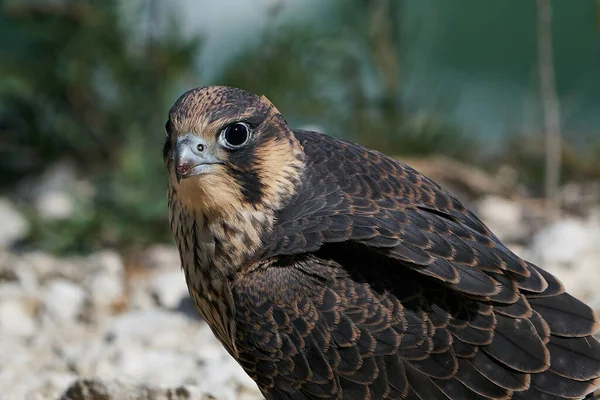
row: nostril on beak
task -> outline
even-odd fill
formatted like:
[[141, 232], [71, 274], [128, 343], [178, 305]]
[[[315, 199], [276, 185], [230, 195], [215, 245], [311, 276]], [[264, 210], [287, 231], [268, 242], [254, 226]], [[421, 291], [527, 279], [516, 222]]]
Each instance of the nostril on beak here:
[[196, 147], [199, 152], [203, 152], [205, 148], [206, 147], [202, 144], [197, 144], [197, 146]]

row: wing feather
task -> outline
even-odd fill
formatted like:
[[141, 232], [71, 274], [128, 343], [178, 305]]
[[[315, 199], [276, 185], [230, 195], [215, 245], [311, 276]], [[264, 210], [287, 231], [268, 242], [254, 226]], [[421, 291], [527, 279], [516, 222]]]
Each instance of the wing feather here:
[[569, 295], [553, 275], [513, 254], [479, 219], [447, 191], [409, 167], [381, 154], [319, 134], [297, 131], [296, 136], [305, 149], [307, 164], [304, 180], [295, 197], [276, 216], [277, 224], [265, 239], [260, 261], [237, 285], [235, 294], [238, 321], [236, 346], [240, 353], [240, 363], [256, 381], [267, 398], [343, 398], [462, 399], [581, 398], [598, 386], [600, 375], [600, 344], [591, 335], [598, 327], [598, 318], [590, 308]]

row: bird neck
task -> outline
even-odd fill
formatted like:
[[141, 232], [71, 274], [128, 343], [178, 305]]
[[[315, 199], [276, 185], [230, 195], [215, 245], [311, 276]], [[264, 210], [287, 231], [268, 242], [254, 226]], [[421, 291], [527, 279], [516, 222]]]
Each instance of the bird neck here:
[[267, 209], [260, 209], [249, 206], [230, 210], [226, 213], [217, 213], [178, 198], [176, 190], [169, 190], [169, 217], [173, 233], [181, 255], [182, 267], [187, 270], [194, 270], [205, 275], [203, 280], [216, 281], [230, 280], [241, 269], [250, 262], [262, 245], [264, 236], [272, 230], [274, 218], [274, 211]]
[[232, 317], [235, 311], [231, 289], [232, 283], [238, 274], [252, 265], [252, 258], [262, 245], [262, 237], [271, 230], [273, 219], [273, 212], [244, 209], [224, 215], [204, 212], [196, 208], [187, 206], [178, 199], [174, 190], [169, 190], [169, 215], [171, 226], [180, 255], [181, 261], [190, 295], [201, 315], [222, 343], [227, 347], [230, 352], [235, 353], [235, 346], [233, 342], [233, 333], [235, 328]]

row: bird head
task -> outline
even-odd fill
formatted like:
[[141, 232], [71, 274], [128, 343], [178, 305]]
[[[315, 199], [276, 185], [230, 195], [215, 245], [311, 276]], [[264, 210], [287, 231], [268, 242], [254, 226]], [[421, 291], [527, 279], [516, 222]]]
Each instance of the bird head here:
[[181, 205], [201, 211], [204, 215], [225, 214], [238, 211], [267, 209], [273, 211], [281, 208], [294, 191], [304, 165], [302, 148], [276, 107], [264, 96], [259, 96], [237, 88], [218, 86], [210, 86], [191, 90], [183, 94], [172, 106], [166, 126], [167, 137], [163, 151], [163, 157], [169, 171], [169, 185]]

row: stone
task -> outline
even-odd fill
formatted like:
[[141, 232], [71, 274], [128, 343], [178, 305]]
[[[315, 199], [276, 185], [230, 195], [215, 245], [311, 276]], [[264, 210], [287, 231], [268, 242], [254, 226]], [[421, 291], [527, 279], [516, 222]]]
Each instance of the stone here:
[[47, 220], [54, 220], [67, 219], [72, 216], [74, 209], [73, 199], [67, 192], [58, 190], [44, 191], [36, 200], [35, 205], [35, 209], [40, 217]]
[[106, 313], [110, 311], [123, 302], [126, 294], [124, 264], [120, 255], [113, 251], [107, 250], [92, 254], [81, 261], [81, 265], [86, 268], [78, 268], [85, 273], [80, 279], [88, 293], [91, 301], [98, 311]]
[[597, 270], [600, 265], [600, 222], [593, 218], [583, 219], [571, 217], [565, 217], [547, 226], [535, 234], [526, 252], [526, 258], [554, 275], [562, 282], [569, 293], [587, 303], [600, 312], [600, 298], [597, 293], [600, 286], [600, 275]]
[[158, 309], [154, 311], [133, 311], [113, 317], [104, 333], [114, 338], [126, 337], [132, 340], [142, 341], [147, 344], [160, 342], [166, 333], [172, 331], [179, 332], [183, 335], [192, 328], [191, 321], [180, 314], [170, 312]]
[[89, 260], [94, 264], [96, 268], [96, 272], [106, 273], [105, 274], [122, 276], [124, 272], [124, 264], [122, 259], [120, 255], [113, 251], [109, 250], [106, 250], [93, 254], [89, 256]]
[[598, 288], [600, 288], [600, 275], [599, 271], [600, 263], [600, 247], [599, 249], [583, 253], [574, 264], [567, 267], [554, 267], [548, 270], [555, 274], [561, 281], [569, 293], [579, 299], [587, 303], [591, 306], [600, 311], [600, 298], [598, 295]]
[[87, 293], [78, 285], [68, 280], [60, 278], [56, 278], [47, 283], [44, 288], [43, 307], [44, 314], [56, 322], [64, 323], [65, 322], [75, 322], [79, 316], [84, 304], [88, 297]]
[[[143, 268], [135, 274], [126, 274], [122, 259], [116, 252], [104, 251], [86, 256], [58, 258], [39, 251], [17, 254], [0, 250], [0, 377], [1, 397], [20, 399], [56, 398], [153, 399], [181, 398], [198, 399], [263, 399], [257, 387], [217, 340], [207, 324], [198, 317], [196, 310], [192, 317], [181, 310], [181, 303], [190, 303], [184, 276], [179, 268], [177, 254], [171, 246], [155, 247], [152, 268]], [[137, 305], [143, 309], [122, 308], [106, 313], [110, 300], [121, 296], [138, 296]], [[129, 379], [131, 384], [122, 384], [123, 379]], [[98, 380], [84, 377], [103, 377]]]
[[130, 281], [130, 289], [128, 295], [128, 307], [130, 311], [151, 310], [157, 306], [156, 302], [149, 290], [144, 286], [145, 282], [140, 279], [135, 279], [134, 281]]
[[27, 234], [29, 230], [29, 224], [27, 220], [19, 211], [9, 199], [5, 198], [0, 198], [0, 248], [5, 247], [9, 247]]
[[5, 335], [13, 335], [25, 337], [33, 335], [36, 330], [36, 325], [32, 313], [32, 307], [27, 306], [24, 299], [20, 298], [13, 298], [11, 299], [0, 299], [0, 332], [4, 338]]
[[[249, 391], [258, 391], [256, 384], [245, 372], [237, 362], [227, 353], [218, 363], [207, 363], [202, 376], [202, 381], [200, 386], [204, 391], [212, 393], [218, 398], [222, 398], [229, 397], [224, 393], [217, 391], [221, 388], [243, 388]], [[218, 365], [218, 368], [214, 368], [213, 365]]]
[[27, 361], [30, 359], [30, 355], [27, 350], [28, 350], [25, 338], [15, 335], [9, 335], [1, 334], [2, 340], [0, 340], [0, 376], [4, 376], [9, 371], [9, 367], [16, 364], [18, 365], [23, 361]]
[[64, 273], [67, 268], [65, 268], [65, 263], [60, 261], [53, 256], [43, 251], [33, 251], [24, 254], [18, 259], [14, 268], [18, 270], [24, 267], [30, 268], [36, 276], [38, 281], [41, 281], [59, 276]]
[[27, 398], [59, 399], [62, 394], [66, 388], [73, 384], [77, 380], [77, 376], [75, 374], [67, 372], [48, 372], [39, 380], [41, 381], [39, 386], [33, 390], [29, 392], [29, 396]]
[[125, 294], [125, 289], [122, 277], [105, 274], [98, 274], [90, 278], [86, 284], [91, 300], [98, 307], [106, 309], [114, 306], [122, 300]]
[[[188, 352], [177, 352], [170, 348], [163, 349], [136, 342], [131, 340], [126, 339], [119, 341], [118, 355], [114, 364], [114, 371], [119, 371], [116, 377], [125, 376], [139, 382], [151, 382], [166, 386], [175, 386], [191, 380], [198, 374], [197, 362], [194, 356]], [[184, 340], [183, 336], [180, 336], [179, 340]]]
[[574, 218], [564, 218], [549, 225], [534, 235], [532, 242], [529, 248], [530, 258], [544, 267], [548, 265], [552, 266], [557, 265], [566, 264], [570, 265], [575, 263], [581, 256], [587, 252], [593, 251], [599, 247], [600, 241], [600, 226], [590, 222]]
[[180, 269], [171, 268], [170, 270], [159, 271], [153, 274], [151, 281], [151, 292], [156, 299], [159, 305], [171, 309], [177, 308], [182, 299], [190, 295], [189, 294], [184, 275]]
[[0, 253], [0, 297], [2, 297], [2, 293], [6, 292], [7, 288], [15, 287], [24, 294], [27, 294], [33, 297], [37, 295], [39, 287], [38, 279], [35, 272], [31, 266], [20, 258], [10, 253]]
[[181, 386], [173, 388], [167, 388], [155, 387], [133, 383], [123, 379], [110, 381], [92, 378], [77, 380], [67, 389], [60, 400], [118, 400], [122, 399], [133, 400], [207, 400], [211, 399], [211, 397], [201, 392], [198, 388], [191, 386]]
[[142, 265], [153, 269], [173, 269], [181, 267], [181, 260], [178, 251], [175, 246], [159, 245], [155, 245], [146, 250], [142, 257], [141, 262]]
[[502, 240], [506, 242], [517, 242], [522, 240], [528, 236], [529, 232], [524, 220], [524, 214], [522, 206], [517, 202], [498, 196], [487, 196], [476, 203], [477, 214], [491, 231]]

